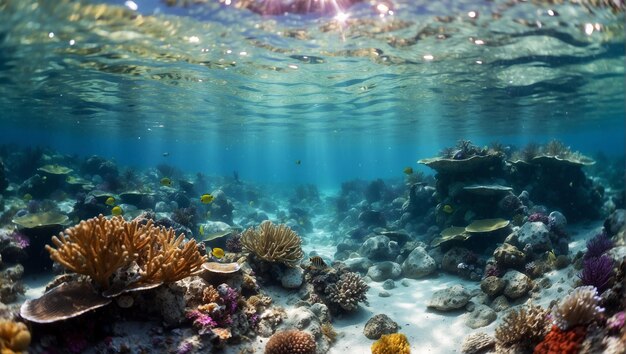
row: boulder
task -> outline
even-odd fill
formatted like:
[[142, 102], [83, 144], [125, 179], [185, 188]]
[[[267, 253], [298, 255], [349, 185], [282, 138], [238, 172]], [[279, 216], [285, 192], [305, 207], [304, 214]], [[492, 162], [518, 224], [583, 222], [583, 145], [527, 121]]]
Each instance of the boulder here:
[[405, 277], [415, 279], [423, 277], [428, 275], [432, 273], [436, 270], [436, 265], [434, 259], [427, 253], [423, 247], [416, 247], [409, 255], [406, 260], [402, 264], [402, 272]]

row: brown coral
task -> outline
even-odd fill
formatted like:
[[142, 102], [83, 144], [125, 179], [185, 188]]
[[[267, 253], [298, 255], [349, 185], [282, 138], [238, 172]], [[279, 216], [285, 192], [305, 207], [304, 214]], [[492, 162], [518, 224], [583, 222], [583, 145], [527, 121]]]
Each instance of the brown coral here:
[[216, 302], [220, 299], [219, 294], [217, 290], [214, 286], [210, 285], [208, 285], [203, 291], [203, 297], [202, 299], [203, 303], [209, 303]]
[[530, 350], [542, 340], [549, 330], [548, 311], [538, 306], [530, 305], [520, 309], [519, 311], [512, 310], [504, 317], [502, 323], [495, 329], [496, 344], [496, 348], [499, 353], [503, 348], [516, 347], [522, 350]]
[[361, 302], [367, 303], [367, 299], [366, 294], [369, 287], [362, 279], [358, 273], [348, 272], [341, 275], [340, 279], [336, 283], [329, 286], [326, 291], [328, 295], [328, 299], [332, 302], [340, 306], [343, 310], [350, 311], [355, 311], [358, 307], [358, 303]]
[[289, 330], [278, 332], [270, 338], [265, 348], [265, 354], [314, 354], [316, 350], [316, 343], [312, 335], [311, 335], [306, 332], [298, 330]]
[[127, 222], [120, 216], [107, 219], [103, 215], [83, 221], [51, 239], [56, 248], [47, 245], [46, 249], [50, 254], [52, 259], [75, 273], [87, 275], [102, 289], [109, 289], [111, 276], [119, 270], [135, 264], [140, 268], [137, 284], [156, 284], [176, 281], [198, 272], [206, 259], [199, 253], [194, 240], [184, 243], [184, 234], [176, 237], [173, 230], [153, 226], [152, 221], [143, 226], [136, 221]]
[[0, 352], [3, 354], [7, 354], [20, 353], [27, 350], [31, 340], [31, 335], [25, 324], [20, 322], [6, 321], [0, 321]]
[[295, 267], [304, 255], [301, 246], [302, 239], [296, 233], [287, 226], [283, 224], [276, 226], [269, 221], [265, 221], [260, 225], [258, 229], [250, 228], [243, 232], [241, 238], [241, 243], [243, 247], [254, 254], [259, 258], [266, 261], [282, 263], [291, 267]]

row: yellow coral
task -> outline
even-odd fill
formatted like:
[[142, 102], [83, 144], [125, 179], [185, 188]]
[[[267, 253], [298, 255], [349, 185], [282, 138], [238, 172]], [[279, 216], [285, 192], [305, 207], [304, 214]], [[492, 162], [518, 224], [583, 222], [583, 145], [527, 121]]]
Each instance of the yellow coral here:
[[295, 267], [304, 255], [301, 246], [301, 238], [292, 230], [287, 226], [283, 224], [276, 226], [268, 221], [261, 223], [257, 230], [250, 228], [242, 233], [240, 241], [243, 247], [254, 254], [261, 259], [270, 262], [279, 262], [291, 267]]
[[173, 230], [153, 226], [152, 221], [143, 226], [136, 221], [127, 222], [120, 216], [109, 219], [100, 214], [98, 217], [82, 221], [77, 225], [52, 238], [55, 248], [45, 245], [52, 259], [75, 273], [87, 275], [103, 289], [108, 289], [111, 276], [120, 268], [129, 267], [134, 261], [141, 269], [138, 284], [157, 284], [163, 282], [174, 282], [199, 271], [206, 258], [200, 255], [194, 240], [184, 243], [184, 235], [176, 237]]
[[0, 321], [0, 352], [3, 354], [7, 354], [20, 353], [27, 350], [31, 340], [31, 335], [25, 324], [20, 322], [6, 321]]
[[371, 349], [372, 354], [410, 354], [410, 346], [407, 339], [405, 335], [400, 333], [394, 333], [392, 334], [384, 335], [378, 340], [372, 344]]

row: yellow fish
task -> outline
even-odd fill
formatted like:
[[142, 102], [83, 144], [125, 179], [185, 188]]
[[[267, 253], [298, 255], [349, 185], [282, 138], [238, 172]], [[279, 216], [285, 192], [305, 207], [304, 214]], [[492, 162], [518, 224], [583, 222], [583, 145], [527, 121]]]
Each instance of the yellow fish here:
[[224, 257], [225, 253], [223, 249], [221, 248], [213, 248], [211, 253], [214, 258], [220, 259]]
[[548, 254], [548, 259], [552, 264], [556, 263], [557, 258], [554, 253], [553, 251], [549, 251]]
[[105, 202], [105, 204], [109, 206], [113, 206], [115, 203], [115, 198], [113, 197], [108, 197]]
[[24, 193], [23, 200], [27, 202], [33, 199], [33, 197], [30, 193], [26, 193], [25, 195]]
[[114, 216], [119, 216], [123, 214], [124, 213], [122, 208], [119, 206], [114, 206], [111, 211], [111, 214]]
[[414, 172], [412, 167], [405, 167], [403, 170], [404, 173], [408, 175], [414, 174], [412, 173]]
[[201, 203], [205, 204], [209, 204], [210, 203], [214, 200], [214, 196], [213, 196], [210, 194], [203, 194], [200, 198]]
[[205, 233], [204, 224], [201, 224], [199, 228], [199, 234], [202, 236], [204, 236]]
[[445, 213], [450, 214], [454, 211], [453, 207], [451, 205], [447, 204], [445, 205], [444, 205], [442, 209]]
[[172, 184], [172, 182], [170, 178], [164, 177], [160, 180], [160, 184], [163, 186], [171, 186]]

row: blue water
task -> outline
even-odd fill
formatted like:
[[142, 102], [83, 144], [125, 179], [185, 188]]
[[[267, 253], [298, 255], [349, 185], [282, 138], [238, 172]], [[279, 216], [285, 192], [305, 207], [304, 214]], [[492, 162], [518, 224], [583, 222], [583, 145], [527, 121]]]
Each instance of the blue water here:
[[[214, 3], [184, 7], [169, 7], [155, 0], [136, 2], [143, 19], [139, 23], [133, 11], [94, 20], [87, 6], [63, 2], [39, 4], [34, 10], [30, 1], [7, 1], [0, 16], [0, 142], [48, 146], [64, 153], [112, 158], [120, 164], [141, 168], [166, 163], [192, 173], [201, 172], [211, 175], [230, 175], [237, 170], [242, 179], [266, 183], [315, 183], [321, 188], [336, 188], [344, 180], [400, 177], [405, 166], [428, 172], [415, 161], [432, 156], [462, 138], [481, 146], [496, 141], [519, 147], [531, 142], [544, 143], [555, 138], [590, 156], [600, 151], [612, 157], [624, 154], [624, 14], [602, 9], [591, 12], [580, 6], [519, 4], [508, 8], [505, 2], [456, 1], [416, 6], [410, 2], [397, 1], [394, 16], [378, 17], [369, 5], [359, 4], [349, 9], [351, 18], [341, 25], [330, 15], [261, 16], [248, 11]], [[122, 1], [109, 1], [108, 12], [123, 8]], [[586, 34], [586, 24], [597, 24], [600, 29]], [[481, 14], [475, 21], [466, 15], [472, 9]], [[86, 15], [78, 21], [71, 15], [82, 11]], [[451, 16], [451, 21], [438, 21], [435, 16]], [[284, 33], [301, 30], [302, 38]], [[546, 15], [551, 8], [558, 11], [559, 16]], [[319, 61], [302, 59], [314, 55]]]

